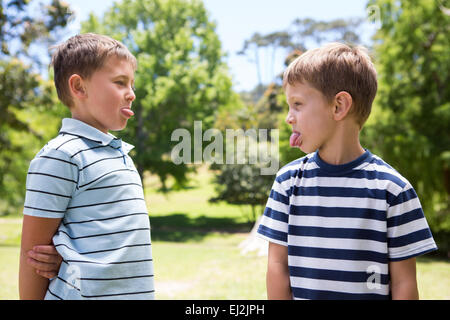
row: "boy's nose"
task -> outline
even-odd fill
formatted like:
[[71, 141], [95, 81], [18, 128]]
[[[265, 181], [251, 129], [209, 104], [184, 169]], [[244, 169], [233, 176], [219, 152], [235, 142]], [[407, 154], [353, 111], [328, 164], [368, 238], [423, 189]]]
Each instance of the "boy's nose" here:
[[126, 97], [127, 101], [131, 101], [130, 102], [134, 101], [136, 97], [133, 89], [129, 89], [131, 90], [127, 93]]
[[286, 118], [285, 121], [287, 124], [292, 125], [294, 122], [294, 117], [289, 113], [288, 113]]

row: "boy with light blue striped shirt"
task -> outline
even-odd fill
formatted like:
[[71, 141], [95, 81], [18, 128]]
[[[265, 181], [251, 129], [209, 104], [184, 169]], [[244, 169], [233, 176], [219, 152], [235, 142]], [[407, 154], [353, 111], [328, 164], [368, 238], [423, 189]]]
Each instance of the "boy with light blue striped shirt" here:
[[289, 109], [286, 121], [292, 128], [293, 132], [290, 138], [290, 146], [301, 148], [307, 155], [284, 166], [277, 174], [257, 233], [269, 242], [267, 281], [268, 299], [418, 299], [414, 257], [437, 249], [415, 191], [409, 182], [388, 164], [360, 145], [359, 133], [370, 112], [377, 88], [377, 77], [375, 69], [365, 49], [361, 47], [352, 48], [344, 44], [332, 43], [320, 48], [308, 51], [293, 61], [284, 73], [283, 82]]
[[[106, 36], [94, 34], [83, 34], [72, 37], [57, 47], [52, 59], [56, 89], [60, 100], [71, 109], [72, 119], [63, 119], [60, 134], [45, 145], [31, 162], [27, 177], [22, 236], [19, 278], [20, 299], [154, 299], [153, 266], [149, 220], [140, 177], [128, 153], [133, 147], [108, 132], [122, 130], [133, 113], [131, 106], [135, 96], [133, 89], [136, 59], [123, 44]], [[27, 263], [27, 254], [36, 245], [53, 244], [62, 260], [58, 274], [50, 280], [38, 275], [32, 265]], [[38, 253], [37, 260], [46, 261]]]

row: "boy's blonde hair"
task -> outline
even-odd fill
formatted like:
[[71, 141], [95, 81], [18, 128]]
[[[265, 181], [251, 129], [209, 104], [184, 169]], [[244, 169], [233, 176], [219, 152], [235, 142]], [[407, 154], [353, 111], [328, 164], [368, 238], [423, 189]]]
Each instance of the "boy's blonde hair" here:
[[340, 43], [331, 43], [322, 47], [306, 51], [292, 62], [285, 71], [283, 77], [283, 88], [285, 89], [287, 84], [294, 85], [299, 82], [309, 84], [321, 92], [330, 103], [337, 93], [341, 91], [346, 91], [352, 96], [353, 102], [350, 113], [354, 115], [361, 128], [371, 112], [371, 107], [377, 91], [377, 74], [366, 48], [359, 46], [353, 47]]
[[62, 103], [70, 108], [73, 103], [68, 83], [69, 78], [74, 74], [78, 74], [83, 78], [88, 79], [92, 74], [103, 66], [108, 57], [114, 56], [125, 59], [131, 63], [135, 71], [137, 67], [137, 63], [136, 59], [122, 43], [107, 36], [90, 33], [76, 35], [70, 38], [66, 41], [59, 45], [52, 47], [52, 49], [56, 49], [52, 56], [51, 65], [54, 70], [54, 80], [58, 96]]

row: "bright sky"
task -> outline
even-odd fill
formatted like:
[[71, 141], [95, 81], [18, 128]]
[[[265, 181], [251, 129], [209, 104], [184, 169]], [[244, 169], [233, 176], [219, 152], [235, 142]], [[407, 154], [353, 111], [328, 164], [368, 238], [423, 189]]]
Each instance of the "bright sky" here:
[[[366, 11], [366, 0], [231, 0], [204, 0], [205, 5], [210, 14], [211, 19], [218, 25], [216, 30], [222, 42], [222, 48], [227, 54], [226, 60], [233, 78], [234, 88], [238, 90], [249, 90], [255, 87], [257, 83], [257, 74], [255, 64], [251, 62], [249, 57], [237, 55], [238, 51], [242, 49], [245, 40], [250, 38], [256, 32], [263, 34], [286, 29], [295, 18], [313, 18], [319, 20], [331, 20], [339, 18], [346, 18], [357, 17], [366, 18], [368, 15]], [[111, 6], [114, 1], [110, 0], [66, 0], [71, 6], [78, 16], [70, 25], [71, 35], [80, 32], [80, 22], [86, 19], [91, 10], [100, 17], [105, 10]], [[273, 72], [270, 67], [261, 69], [263, 82], [268, 84], [273, 78]], [[280, 51], [274, 67], [274, 74], [282, 73], [284, 56]], [[363, 35], [361, 39], [368, 39], [375, 29], [372, 24], [368, 23], [361, 31]], [[261, 63], [264, 67], [270, 65], [270, 54], [260, 56]]]

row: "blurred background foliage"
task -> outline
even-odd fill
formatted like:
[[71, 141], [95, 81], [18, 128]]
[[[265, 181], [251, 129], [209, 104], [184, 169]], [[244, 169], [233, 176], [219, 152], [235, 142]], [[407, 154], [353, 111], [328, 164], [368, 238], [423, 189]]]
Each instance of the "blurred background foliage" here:
[[[250, 92], [235, 92], [215, 26], [201, 1], [165, 0], [124, 0], [113, 3], [102, 17], [92, 14], [82, 25], [82, 32], [93, 32], [106, 34], [125, 43], [137, 58], [135, 117], [124, 131], [115, 134], [136, 146], [132, 155], [142, 178], [147, 171], [158, 176], [162, 184], [161, 191], [167, 193], [189, 185], [189, 174], [198, 168], [194, 165], [176, 165], [171, 161], [170, 152], [176, 142], [170, 142], [171, 133], [179, 127], [194, 132], [194, 120], [203, 120], [203, 128], [232, 129], [279, 129], [279, 167], [303, 155], [298, 149], [290, 148], [288, 142], [291, 130], [284, 122], [288, 107], [281, 86], [281, 75], [275, 75], [271, 84], [261, 82], [261, 64], [258, 59], [260, 52], [284, 52], [287, 64], [306, 50], [330, 41], [342, 41], [354, 44], [363, 44], [369, 48], [379, 75], [379, 88], [370, 117], [360, 135], [363, 145], [392, 165], [413, 184], [420, 198], [441, 253], [447, 255], [450, 250], [450, 137], [449, 133], [450, 113], [450, 29], [449, 2], [437, 0], [369, 0], [366, 7], [376, 10], [375, 21], [379, 27], [370, 43], [363, 43], [358, 30], [367, 17], [321, 21], [307, 18], [295, 19], [286, 30], [275, 30], [267, 34], [256, 33], [244, 42], [240, 53], [254, 60], [258, 85]], [[46, 5], [36, 5], [37, 1], [1, 1], [0, 17], [0, 215], [19, 215], [23, 204], [27, 169], [30, 161], [43, 144], [57, 134], [62, 117], [71, 115], [58, 100], [53, 86], [51, 70], [45, 77], [50, 45], [61, 41], [68, 22], [73, 18], [70, 8], [63, 1], [53, 0]], [[255, 221], [270, 191], [273, 176], [260, 177], [258, 166], [248, 164], [228, 166], [215, 166], [211, 169], [215, 176], [216, 194], [212, 199], [238, 205], [256, 206]]]

